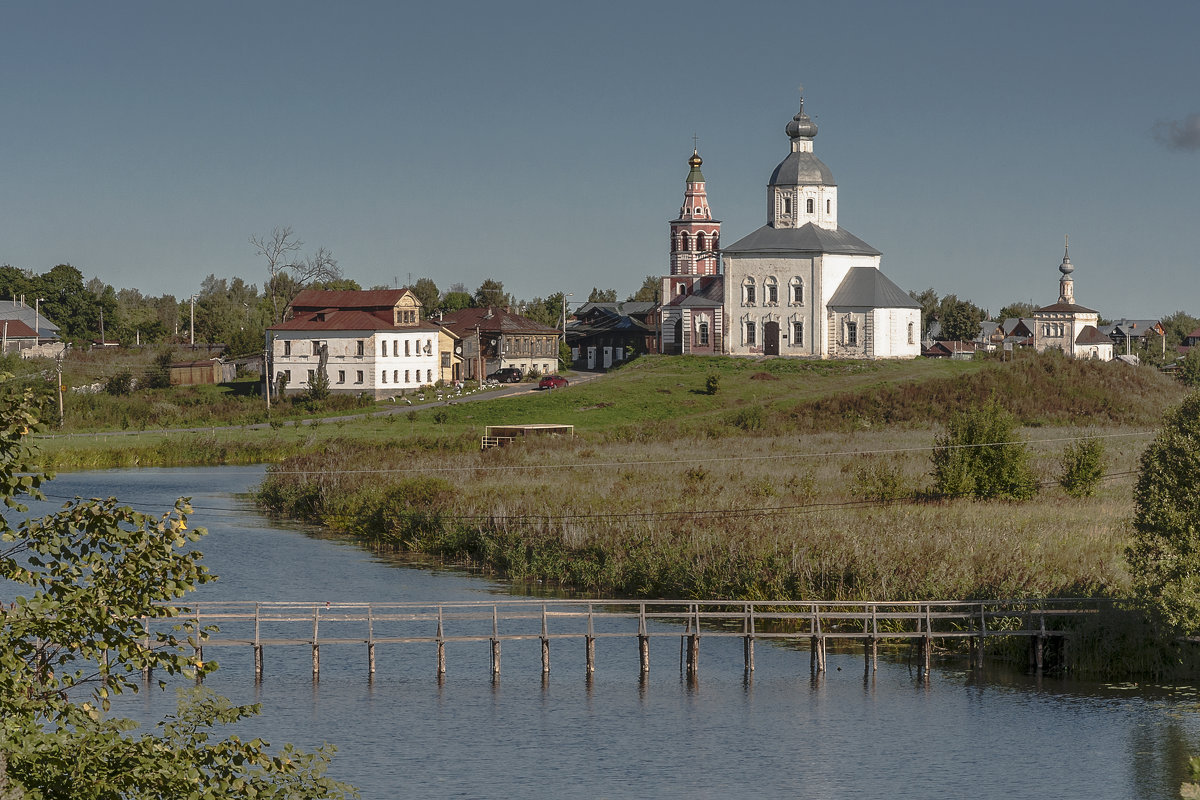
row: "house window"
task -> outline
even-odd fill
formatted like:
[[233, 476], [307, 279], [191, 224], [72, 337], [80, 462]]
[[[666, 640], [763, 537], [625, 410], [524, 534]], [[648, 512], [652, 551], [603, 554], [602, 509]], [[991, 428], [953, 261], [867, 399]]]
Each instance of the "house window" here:
[[345, 370], [338, 370], [338, 377], [337, 384], [345, 384]]
[[310, 386], [314, 383], [315, 378], [315, 374], [314, 370], [310, 369], [307, 372], [307, 381]]
[[425, 355], [432, 355], [432, 339], [427, 339], [425, 345], [425, 350], [424, 348]]
[[394, 370], [393, 375], [393, 383], [399, 383], [399, 372], [398, 370]]
[[756, 330], [755, 323], [751, 321], [747, 321], [745, 324], [745, 344], [748, 346], [752, 346], [756, 344]]
[[291, 341], [283, 341], [283, 354], [286, 358], [291, 356]]
[[793, 322], [792, 346], [803, 346], [804, 342], [804, 325], [803, 321], [797, 320]]
[[808, 215], [814, 213], [814, 204], [815, 202], [813, 198], [809, 198], [808, 197], [806, 207]]
[[411, 343], [409, 340], [405, 340], [404, 345], [405, 343], [405, 357], [411, 356]]
[[857, 322], [847, 321], [845, 328], [845, 345], [854, 347], [858, 345], [857, 329], [858, 330]]
[[433, 380], [432, 375], [432, 370], [427, 368], [426, 377], [426, 382], [432, 384]]
[[410, 374], [412, 370], [405, 370], [404, 377], [404, 382], [407, 384], [411, 382]]
[[387, 371], [382, 369], [381, 374], [381, 381], [382, 385], [387, 383]]
[[743, 305], [755, 305], [755, 286], [753, 278], [746, 278], [743, 284]]
[[284, 370], [282, 374], [284, 378], [285, 383], [290, 384], [291, 380], [291, 370]]
[[360, 357], [365, 355], [365, 344], [363, 340], [357, 340], [356, 345], [356, 355]]
[[321, 342], [318, 340], [314, 340], [311, 342], [312, 346], [312, 355], [319, 356], [321, 351]]
[[803, 305], [804, 299], [804, 289], [802, 279], [798, 277], [794, 277], [791, 282], [791, 303], [794, 305]]
[[387, 354], [387, 344], [386, 340], [381, 340], [381, 356], [386, 358]]
[[441, 368], [449, 368], [451, 365], [451, 354], [448, 352], [441, 352]]
[[364, 371], [359, 369], [356, 373], [356, 383], [361, 385], [364, 381]]
[[701, 322], [699, 325], [698, 336], [699, 334], [699, 345], [706, 346], [709, 344], [709, 327], [707, 322]]

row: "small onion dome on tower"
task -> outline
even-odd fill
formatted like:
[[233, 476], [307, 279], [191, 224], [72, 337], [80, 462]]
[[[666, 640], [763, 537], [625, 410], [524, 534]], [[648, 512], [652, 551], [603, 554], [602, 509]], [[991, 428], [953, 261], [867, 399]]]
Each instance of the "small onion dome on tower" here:
[[785, 131], [790, 138], [812, 138], [816, 136], [818, 131], [817, 126], [807, 114], [803, 111], [803, 98], [801, 98], [800, 110], [786, 126]]
[[789, 187], [811, 185], [836, 186], [831, 170], [813, 154], [813, 139], [817, 133], [817, 126], [803, 110], [803, 99], [801, 99], [801, 109], [786, 126], [785, 130], [790, 139], [790, 155], [776, 167], [768, 183], [771, 187]]
[[1064, 249], [1064, 256], [1061, 265], [1059, 266], [1059, 270], [1064, 276], [1068, 275], [1074, 271], [1074, 267], [1069, 258], [1069, 242]]
[[694, 149], [692, 156], [688, 160], [690, 170], [686, 180], [689, 183], [702, 183], [705, 181], [700, 168], [702, 164], [702, 159], [698, 154], [698, 150]]

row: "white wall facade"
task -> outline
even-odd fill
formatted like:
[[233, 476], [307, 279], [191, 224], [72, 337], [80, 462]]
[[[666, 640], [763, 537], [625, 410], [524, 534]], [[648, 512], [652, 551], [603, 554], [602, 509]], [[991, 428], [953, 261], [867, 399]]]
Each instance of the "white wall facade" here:
[[287, 390], [289, 394], [307, 391], [310, 386], [310, 375], [318, 368], [322, 344], [327, 350], [326, 372], [331, 392], [356, 394], [365, 393], [377, 398], [392, 396], [435, 383], [439, 378], [438, 331], [419, 329], [392, 329], [384, 331], [273, 331], [271, 344], [273, 379], [282, 372], [288, 374]]

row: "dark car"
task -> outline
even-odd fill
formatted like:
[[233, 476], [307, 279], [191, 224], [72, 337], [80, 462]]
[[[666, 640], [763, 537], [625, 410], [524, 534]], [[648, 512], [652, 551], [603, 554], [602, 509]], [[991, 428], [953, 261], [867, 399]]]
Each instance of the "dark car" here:
[[521, 381], [523, 376], [520, 368], [502, 368], [488, 375], [488, 379], [503, 383], [516, 383]]
[[569, 386], [569, 381], [565, 378], [558, 375], [550, 375], [543, 378], [539, 384], [539, 389], [552, 389]]

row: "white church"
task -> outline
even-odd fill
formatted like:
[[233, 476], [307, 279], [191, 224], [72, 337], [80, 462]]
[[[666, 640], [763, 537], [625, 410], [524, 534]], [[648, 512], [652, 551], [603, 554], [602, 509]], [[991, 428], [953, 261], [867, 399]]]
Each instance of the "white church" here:
[[711, 219], [697, 151], [692, 154], [684, 205], [679, 219], [671, 222], [671, 276], [665, 278], [661, 322], [663, 352], [723, 352], [730, 355], [865, 359], [914, 358], [920, 354], [920, 305], [880, 271], [881, 253], [838, 225], [838, 189], [829, 168], [812, 152], [817, 126], [801, 108], [785, 129], [790, 141], [790, 153], [773, 171], [767, 187], [766, 225], [719, 251], [724, 274], [714, 275], [720, 223]]

